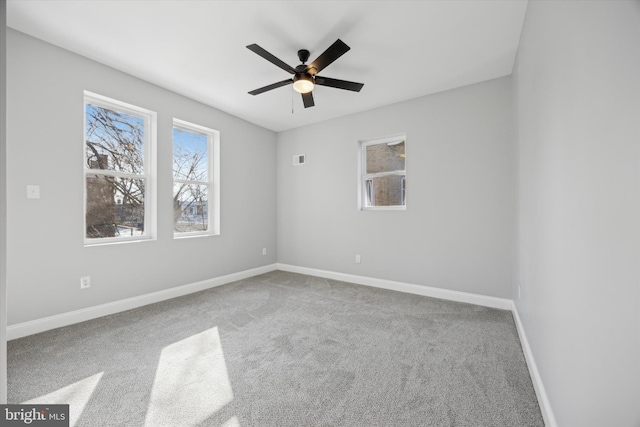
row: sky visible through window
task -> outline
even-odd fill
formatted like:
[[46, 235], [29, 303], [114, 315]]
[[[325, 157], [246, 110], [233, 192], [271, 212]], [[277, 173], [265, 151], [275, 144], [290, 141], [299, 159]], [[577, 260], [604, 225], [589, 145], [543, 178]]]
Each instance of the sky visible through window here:
[[208, 181], [208, 166], [209, 162], [208, 155], [208, 137], [207, 135], [181, 129], [174, 127], [173, 133], [174, 167], [174, 179], [181, 179], [193, 181]]
[[144, 173], [144, 119], [142, 118], [87, 103], [85, 111], [86, 117], [86, 135], [87, 167], [91, 169], [115, 170], [127, 173]]

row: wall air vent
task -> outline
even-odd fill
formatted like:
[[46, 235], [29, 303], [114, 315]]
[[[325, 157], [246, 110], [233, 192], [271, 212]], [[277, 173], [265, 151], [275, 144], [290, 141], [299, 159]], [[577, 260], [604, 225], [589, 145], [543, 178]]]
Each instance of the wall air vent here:
[[300, 165], [304, 165], [305, 163], [305, 155], [303, 154], [293, 155], [293, 165], [295, 166]]

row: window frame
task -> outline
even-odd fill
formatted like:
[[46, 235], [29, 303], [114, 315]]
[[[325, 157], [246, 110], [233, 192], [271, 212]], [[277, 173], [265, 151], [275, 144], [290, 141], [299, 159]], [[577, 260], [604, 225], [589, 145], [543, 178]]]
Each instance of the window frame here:
[[[157, 208], [156, 199], [157, 177], [156, 155], [157, 145], [157, 113], [153, 111], [85, 90], [83, 105], [83, 141], [82, 145], [83, 153], [83, 236], [84, 246], [94, 246], [156, 240], [157, 236]], [[140, 236], [131, 236], [96, 238], [87, 238], [87, 178], [91, 175], [98, 175], [122, 178], [145, 179], [144, 208], [144, 234]], [[144, 174], [139, 174], [122, 172], [114, 170], [92, 169], [87, 167], [86, 143], [87, 137], [87, 114], [86, 110], [88, 104], [115, 111], [142, 119], [144, 123], [144, 154], [143, 158]]]
[[[207, 202], [207, 230], [203, 231], [197, 231], [177, 232], [173, 228], [173, 238], [178, 239], [203, 236], [213, 236], [220, 235], [220, 131], [179, 119], [173, 117], [172, 136], [172, 166], [175, 153], [174, 152], [173, 130], [177, 128], [184, 131], [207, 135], [207, 146], [208, 152], [207, 173], [208, 181], [200, 181], [181, 179], [176, 179], [173, 175], [172, 169], [172, 196], [174, 187], [177, 182], [189, 184], [202, 185], [209, 186]], [[174, 216], [172, 223], [176, 221]]]
[[[405, 211], [407, 206], [406, 199], [406, 182], [407, 160], [406, 154], [407, 152], [407, 141], [406, 134], [398, 134], [392, 136], [367, 140], [363, 140], [359, 141], [358, 183], [358, 209], [362, 211]], [[392, 142], [404, 142], [405, 146], [405, 164], [403, 170], [395, 170], [386, 172], [366, 173], [367, 167], [367, 147], [375, 145], [394, 143]], [[371, 195], [375, 193], [375, 184], [373, 179], [387, 176], [401, 176], [401, 195], [404, 205], [381, 206], [372, 206], [368, 204]]]

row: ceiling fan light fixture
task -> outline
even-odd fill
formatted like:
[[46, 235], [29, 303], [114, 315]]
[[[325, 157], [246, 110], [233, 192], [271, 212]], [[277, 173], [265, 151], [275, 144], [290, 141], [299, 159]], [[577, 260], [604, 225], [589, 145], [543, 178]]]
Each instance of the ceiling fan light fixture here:
[[313, 77], [308, 73], [303, 73], [294, 75], [293, 89], [302, 94], [311, 92], [314, 88], [314, 84]]

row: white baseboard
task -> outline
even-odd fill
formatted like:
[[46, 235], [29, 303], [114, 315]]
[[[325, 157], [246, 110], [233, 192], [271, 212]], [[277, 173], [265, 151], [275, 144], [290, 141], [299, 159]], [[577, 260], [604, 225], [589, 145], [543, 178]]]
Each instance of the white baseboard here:
[[532, 352], [530, 347], [515, 303], [514, 302], [511, 309], [513, 314], [527, 364], [543, 417], [546, 427], [556, 427], [558, 426], [550, 404], [548, 396], [546, 392]]
[[278, 263], [276, 268], [279, 270], [309, 275], [347, 282], [391, 290], [431, 297], [448, 300], [479, 305], [494, 308], [508, 310], [512, 310], [512, 300], [503, 298], [493, 297], [426, 286], [388, 280], [348, 274]]
[[211, 288], [276, 270], [277, 264], [272, 264], [219, 277], [172, 288], [143, 295], [61, 314], [8, 326], [6, 330], [7, 340], [15, 339], [61, 327], [132, 309]]

